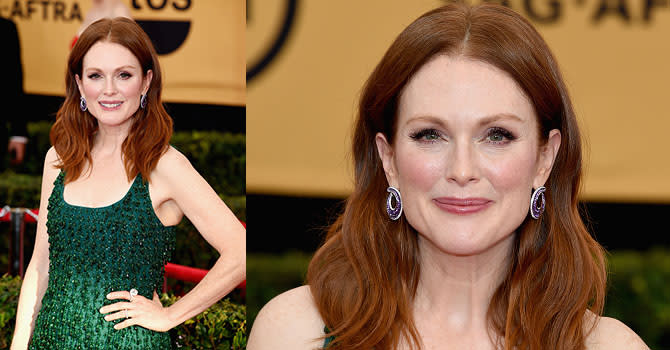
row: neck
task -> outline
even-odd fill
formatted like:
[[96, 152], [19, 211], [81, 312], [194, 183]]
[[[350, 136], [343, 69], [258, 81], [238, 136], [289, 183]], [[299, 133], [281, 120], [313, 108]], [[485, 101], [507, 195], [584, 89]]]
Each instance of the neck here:
[[111, 126], [98, 123], [98, 130], [95, 136], [92, 149], [98, 154], [103, 154], [108, 155], [122, 152], [121, 151], [122, 145], [129, 133], [131, 127], [134, 119], [130, 118], [122, 124]]
[[487, 250], [478, 254], [470, 256], [457, 256], [448, 254], [420, 236], [419, 240], [421, 267], [420, 279], [414, 303], [415, 320], [430, 314], [431, 321], [442, 325], [450, 333], [465, 335], [476, 335], [489, 330], [486, 317], [489, 305], [494, 292], [502, 282], [509, 267], [511, 254], [515, 236], [511, 234]]

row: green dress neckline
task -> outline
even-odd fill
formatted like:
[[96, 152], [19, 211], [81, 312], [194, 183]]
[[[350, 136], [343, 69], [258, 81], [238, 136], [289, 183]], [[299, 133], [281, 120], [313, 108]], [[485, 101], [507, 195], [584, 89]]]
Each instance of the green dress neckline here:
[[65, 185], [64, 180], [65, 172], [61, 171], [58, 176], [62, 178], [61, 180], [63, 183], [63, 189], [61, 192], [61, 199], [65, 206], [73, 208], [92, 210], [101, 210], [110, 209], [119, 205], [124, 202], [124, 201], [131, 193], [134, 189], [138, 181], [142, 178], [140, 173], [137, 174], [130, 186], [122, 198], [108, 205], [103, 206], [99, 207], [90, 207], [81, 205], [71, 204], [65, 200], [64, 195], [65, 189]]

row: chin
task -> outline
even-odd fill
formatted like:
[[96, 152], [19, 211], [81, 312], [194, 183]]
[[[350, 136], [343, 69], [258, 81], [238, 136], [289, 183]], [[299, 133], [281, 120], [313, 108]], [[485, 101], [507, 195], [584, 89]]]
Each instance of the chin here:
[[118, 126], [124, 124], [131, 119], [131, 115], [129, 115], [124, 111], [117, 111], [113, 112], [103, 111], [97, 111], [97, 115], [94, 115], [99, 124], [110, 126]]
[[508, 241], [514, 237], [514, 233], [500, 236], [497, 232], [487, 232], [481, 229], [477, 231], [473, 230], [461, 229], [463, 230], [450, 230], [447, 232], [434, 232], [430, 235], [426, 235], [420, 234], [421, 238], [427, 244], [431, 245], [436, 249], [445, 254], [456, 256], [473, 256], [483, 254], [501, 245], [501, 243]]

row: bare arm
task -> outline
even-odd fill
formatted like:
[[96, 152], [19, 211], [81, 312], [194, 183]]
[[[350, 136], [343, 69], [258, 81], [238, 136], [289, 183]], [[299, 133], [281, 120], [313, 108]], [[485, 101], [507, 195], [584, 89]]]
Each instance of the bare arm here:
[[200, 313], [222, 298], [244, 280], [246, 275], [246, 231], [240, 222], [223, 202], [215, 192], [191, 165], [185, 157], [173, 149], [177, 154], [164, 164], [169, 166], [168, 176], [174, 199], [179, 207], [200, 232], [204, 239], [220, 253], [220, 257], [212, 268], [201, 281], [190, 291], [169, 308], [169, 317], [176, 326]]
[[27, 349], [30, 338], [33, 332], [37, 315], [41, 307], [42, 298], [47, 288], [49, 269], [49, 246], [46, 225], [48, 199], [53, 189], [53, 183], [59, 171], [52, 166], [57, 159], [56, 151], [52, 148], [46, 154], [42, 182], [40, 205], [35, 242], [32, 258], [25, 272], [20, 294], [16, 319], [16, 325], [11, 346], [11, 350], [18, 350]]
[[[215, 264], [200, 282], [189, 292], [168, 308], [161, 308], [157, 296], [154, 296], [153, 307], [149, 306], [149, 301], [140, 296], [136, 296], [136, 302], [147, 306], [143, 315], [138, 311], [135, 318], [133, 310], [129, 311], [130, 318], [116, 325], [115, 328], [119, 329], [132, 325], [140, 325], [153, 330], [164, 331], [176, 326], [202, 312], [226, 295], [245, 279], [246, 267], [246, 230], [217, 194], [197, 172], [182, 154], [172, 148], [161, 158], [150, 179], [155, 186], [167, 189], [168, 197], [175, 202], [181, 212], [188, 217], [206, 241], [221, 254]], [[102, 307], [103, 313], [136, 307], [127, 303], [120, 302]], [[128, 299], [128, 291], [111, 292], [111, 299]], [[115, 316], [110, 316], [109, 320], [120, 318], [122, 313], [118, 312]]]

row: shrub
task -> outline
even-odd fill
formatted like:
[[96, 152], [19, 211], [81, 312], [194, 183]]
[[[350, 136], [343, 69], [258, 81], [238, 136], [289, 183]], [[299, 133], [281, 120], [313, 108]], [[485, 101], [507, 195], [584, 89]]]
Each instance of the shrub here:
[[[232, 302], [228, 299], [224, 299], [193, 318], [186, 321], [179, 326], [173, 329], [173, 339], [177, 348], [192, 349], [206, 349], [237, 350], [246, 348], [247, 336], [246, 307]], [[169, 306], [175, 303], [179, 298], [173, 295], [163, 293], [161, 300], [164, 306]]]
[[[176, 327], [170, 331], [176, 349], [228, 349], [238, 350], [246, 348], [246, 307], [232, 302], [227, 298], [216, 303], [202, 313]], [[0, 349], [8, 348], [11, 343], [16, 320], [16, 313], [22, 278], [5, 275], [0, 278]], [[161, 300], [164, 306], [170, 306], [180, 298], [170, 294], [162, 293]]]
[[303, 285], [306, 275], [308, 265], [311, 258], [311, 254], [296, 252], [290, 252], [282, 255], [264, 254], [255, 253], [253, 254], [247, 254], [247, 294], [246, 298], [248, 307], [249, 325], [253, 325], [253, 322], [261, 307], [275, 296], [287, 290]]
[[37, 208], [39, 204], [41, 180], [41, 176], [21, 174], [17, 174], [10, 171], [6, 171], [0, 175], [0, 202], [0, 206], [7, 204], [13, 207], [20, 207]]
[[246, 137], [242, 134], [234, 134], [211, 131], [206, 132], [200, 131], [192, 131], [190, 132], [175, 132], [170, 143], [177, 149], [187, 156], [194, 166], [218, 193], [229, 196], [246, 194]]
[[10, 347], [16, 320], [16, 314], [21, 283], [21, 278], [17, 276], [13, 277], [6, 274], [0, 277], [0, 349], [6, 349]]
[[646, 252], [620, 251], [612, 253], [609, 259], [610, 271], [608, 292], [605, 309], [605, 315], [619, 319], [638, 333], [647, 344], [654, 349], [670, 349], [670, 282], [670, 250], [666, 249], [656, 248]]

